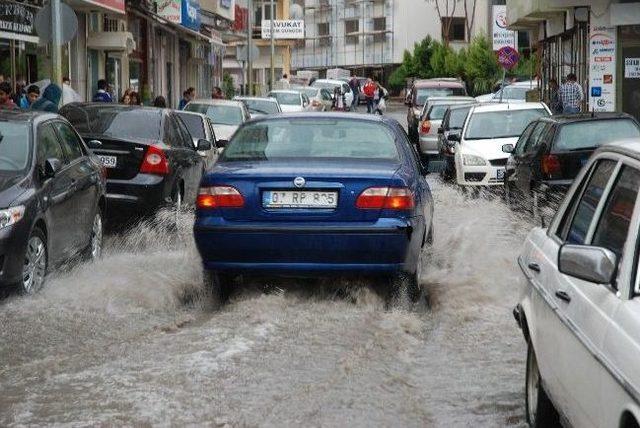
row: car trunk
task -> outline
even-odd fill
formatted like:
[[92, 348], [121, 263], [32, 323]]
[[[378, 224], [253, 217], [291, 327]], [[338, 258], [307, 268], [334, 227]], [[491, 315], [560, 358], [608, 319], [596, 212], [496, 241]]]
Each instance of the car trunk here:
[[[375, 222], [380, 216], [380, 210], [372, 209], [356, 209], [356, 199], [366, 188], [377, 186], [404, 186], [403, 182], [395, 174], [400, 166], [396, 161], [323, 161], [313, 160], [310, 165], [302, 166], [292, 175], [290, 162], [279, 161], [224, 162], [217, 165], [212, 174], [207, 175], [203, 180], [203, 186], [216, 184], [234, 186], [243, 196], [246, 204], [241, 208], [221, 209], [222, 216], [228, 220], [258, 221], [267, 222]], [[310, 198], [317, 194], [322, 197], [332, 193], [337, 199], [337, 206], [333, 208], [299, 208], [267, 207], [270, 192], [292, 192], [311, 191]], [[296, 177], [304, 178], [305, 184], [299, 187], [293, 184]]]
[[102, 145], [98, 148], [91, 148], [91, 152], [100, 157], [107, 168], [108, 179], [113, 179], [128, 180], [133, 178], [138, 174], [149, 144], [147, 143], [99, 137], [84, 137], [86, 142], [99, 141]]
[[547, 179], [560, 180], [570, 180], [575, 179], [579, 172], [586, 163], [596, 148], [583, 149], [571, 151], [554, 151], [553, 149], [549, 155], [543, 155], [542, 162], [542, 168], [543, 174]]

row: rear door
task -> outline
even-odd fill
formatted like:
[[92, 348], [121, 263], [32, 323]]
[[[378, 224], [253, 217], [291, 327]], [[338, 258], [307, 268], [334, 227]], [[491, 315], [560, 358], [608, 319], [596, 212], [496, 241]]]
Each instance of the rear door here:
[[186, 203], [190, 204], [194, 203], [197, 196], [200, 181], [204, 167], [204, 161], [201, 156], [197, 152], [192, 139], [186, 128], [181, 120], [172, 113], [166, 117], [165, 128], [171, 138], [166, 139], [171, 146], [171, 152], [175, 163], [179, 165], [180, 177], [184, 184], [184, 198]]
[[516, 180], [517, 186], [524, 194], [528, 196], [531, 190], [531, 181], [533, 176], [531, 168], [536, 159], [542, 136], [549, 126], [549, 124], [545, 122], [537, 122], [525, 144], [516, 169]]
[[511, 155], [507, 161], [505, 173], [505, 182], [512, 187], [516, 184], [518, 177], [518, 169], [522, 161], [522, 157], [524, 152], [524, 148], [533, 130], [536, 126], [538, 122], [531, 122], [525, 129], [519, 138], [515, 146]]

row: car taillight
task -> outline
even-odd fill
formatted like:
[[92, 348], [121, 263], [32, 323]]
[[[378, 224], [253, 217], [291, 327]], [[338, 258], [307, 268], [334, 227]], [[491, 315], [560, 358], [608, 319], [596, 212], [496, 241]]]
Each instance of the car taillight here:
[[561, 165], [559, 159], [556, 155], [543, 155], [541, 163], [541, 169], [544, 175], [549, 176], [547, 177], [552, 177], [560, 175], [561, 171]]
[[196, 202], [197, 208], [202, 209], [227, 208], [239, 208], [244, 206], [244, 199], [240, 192], [235, 188], [231, 186], [214, 186], [210, 187], [201, 187]]
[[420, 128], [420, 133], [423, 134], [428, 134], [430, 130], [431, 126], [431, 124], [429, 120], [426, 120], [422, 122]]
[[151, 145], [147, 150], [140, 168], [140, 172], [143, 173], [161, 175], [166, 175], [170, 173], [168, 160], [164, 151], [159, 147]]
[[358, 198], [356, 202], [356, 207], [360, 209], [386, 209], [403, 210], [412, 209], [415, 205], [414, 199], [410, 190], [406, 188], [386, 187], [372, 187], [363, 191]]

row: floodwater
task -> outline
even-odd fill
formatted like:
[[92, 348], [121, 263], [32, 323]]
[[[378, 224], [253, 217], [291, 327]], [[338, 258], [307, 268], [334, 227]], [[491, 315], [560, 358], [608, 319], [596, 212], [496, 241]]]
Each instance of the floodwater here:
[[241, 288], [223, 310], [212, 311], [202, 293], [199, 260], [191, 235], [189, 214], [182, 219], [178, 238], [168, 238], [164, 225], [141, 225], [126, 236], [110, 238], [102, 261], [79, 266], [49, 279], [46, 289], [32, 297], [13, 296], [0, 302], [0, 426], [46, 425], [89, 426], [97, 425], [288, 426], [524, 426], [525, 344], [510, 312], [518, 299], [519, 273], [516, 266], [516, 255], [531, 225], [512, 215], [498, 199], [468, 198], [434, 178], [431, 182], [436, 204], [434, 246], [426, 258], [423, 301], [408, 309], [385, 309], [383, 300], [364, 282], [313, 283], [305, 281], [255, 283]]

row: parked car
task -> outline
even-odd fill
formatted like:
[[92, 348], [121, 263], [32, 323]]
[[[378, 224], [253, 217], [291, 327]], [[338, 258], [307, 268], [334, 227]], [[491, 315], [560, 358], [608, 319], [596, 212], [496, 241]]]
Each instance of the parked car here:
[[311, 84], [312, 87], [320, 88], [328, 90], [333, 97], [334, 90], [339, 87], [343, 94], [345, 94], [345, 99], [347, 106], [351, 106], [353, 102], [354, 96], [353, 92], [347, 82], [341, 80], [323, 79], [318, 79]]
[[532, 81], [524, 81], [511, 83], [499, 89], [494, 93], [477, 96], [475, 101], [482, 102], [526, 102], [526, 93], [539, 88], [539, 81], [534, 80]]
[[209, 171], [218, 158], [219, 152], [212, 122], [210, 118], [202, 114], [186, 111], [174, 111], [183, 122], [192, 138], [194, 147], [198, 146], [200, 140], [204, 140], [210, 142], [212, 146], [212, 150], [197, 151], [204, 160], [204, 169]]
[[267, 96], [278, 100], [283, 112], [298, 112], [309, 111], [311, 103], [307, 95], [298, 91], [289, 89], [285, 90], [274, 90], [269, 92]]
[[421, 265], [419, 261], [422, 249], [431, 243], [433, 201], [422, 167], [401, 126], [394, 120], [372, 115], [348, 115], [336, 113], [304, 113], [261, 118], [243, 125], [235, 135], [213, 170], [203, 178], [196, 210], [195, 240], [215, 296], [224, 299], [233, 284], [233, 275], [245, 273], [268, 273], [278, 275], [325, 275], [334, 273], [388, 275], [393, 278], [389, 283], [390, 290], [401, 286], [415, 291]]
[[243, 102], [235, 100], [209, 99], [202, 99], [189, 102], [184, 110], [204, 114], [210, 118], [213, 124], [216, 137], [218, 143], [221, 147], [225, 147], [230, 138], [240, 125], [251, 118], [249, 111]]
[[[462, 104], [460, 105], [453, 105], [447, 108], [443, 117], [441, 126], [437, 129], [438, 141], [438, 149], [442, 159], [444, 160], [445, 165], [441, 172], [442, 179], [449, 180], [455, 177], [455, 140], [459, 140], [459, 135], [473, 104]], [[453, 135], [452, 140], [449, 140], [449, 135]]]
[[526, 419], [531, 427], [559, 426], [559, 419], [567, 426], [584, 427], [638, 427], [640, 420], [640, 367], [637, 358], [640, 353], [640, 287], [637, 251], [639, 222], [638, 195], [640, 188], [640, 139], [636, 139], [604, 146], [597, 150], [584, 166], [566, 195], [548, 229], [536, 228], [530, 232], [518, 259], [525, 281], [520, 299], [514, 313], [528, 346], [526, 372]]
[[103, 220], [106, 206], [105, 191], [105, 171], [98, 158], [91, 154], [78, 134], [67, 120], [58, 115], [45, 113], [0, 111], [0, 286], [18, 286], [23, 293], [34, 293], [42, 287], [48, 272], [81, 254], [89, 260], [95, 260], [101, 256], [103, 238]]
[[551, 114], [547, 106], [543, 103], [491, 103], [472, 106], [460, 133], [449, 134], [448, 139], [455, 141], [455, 159], [456, 181], [459, 186], [495, 186], [504, 184], [505, 168], [508, 156], [501, 148], [506, 144], [515, 144], [522, 133], [531, 121]]
[[109, 213], [128, 218], [151, 214], [161, 207], [171, 206], [178, 212], [185, 203], [194, 204], [197, 194], [198, 186], [204, 167], [204, 162], [198, 151], [212, 151], [212, 142], [200, 139], [196, 147], [183, 122], [174, 110], [104, 103], [71, 103], [60, 109], [60, 113], [70, 121], [85, 140], [90, 150], [100, 158], [107, 171], [107, 198]]
[[251, 118], [259, 117], [265, 115], [281, 113], [282, 110], [278, 102], [275, 98], [259, 97], [237, 96], [232, 99], [238, 101], [242, 101], [245, 105], [250, 114]]
[[418, 125], [424, 104], [431, 97], [437, 96], [441, 97], [452, 96], [467, 96], [465, 84], [455, 79], [435, 79], [426, 79], [416, 80], [411, 87], [409, 91], [409, 96], [405, 102], [408, 107], [407, 120], [407, 129], [412, 142], [417, 144], [419, 139], [418, 130]]
[[590, 114], [545, 117], [532, 122], [525, 130], [515, 146], [509, 144], [504, 147], [504, 151], [511, 154], [507, 163], [505, 177], [505, 193], [509, 202], [515, 205], [522, 205], [536, 213], [539, 204], [544, 203], [556, 207], [564, 194], [592, 153], [600, 146], [616, 140], [640, 137], [640, 125], [633, 117], [622, 113], [594, 113]]
[[459, 96], [451, 96], [449, 97], [430, 97], [424, 105], [419, 122], [419, 142], [418, 147], [420, 155], [427, 160], [439, 157], [438, 140], [438, 130], [440, 127], [445, 113], [450, 106], [455, 105], [475, 103], [475, 99], [471, 97]]
[[298, 91], [307, 95], [310, 101], [309, 111], [331, 111], [333, 105], [333, 101], [332, 94], [327, 90], [322, 88], [308, 87], [297, 87], [291, 89]]

